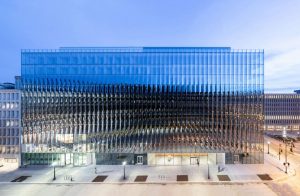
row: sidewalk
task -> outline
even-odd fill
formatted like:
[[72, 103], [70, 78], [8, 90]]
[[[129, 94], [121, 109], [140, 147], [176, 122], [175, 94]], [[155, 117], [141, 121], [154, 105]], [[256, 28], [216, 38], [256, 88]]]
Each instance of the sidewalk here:
[[[272, 138], [266, 137], [265, 138], [265, 150], [266, 148], [265, 157], [265, 163], [268, 163], [273, 165], [279, 168], [284, 172], [285, 170], [285, 166], [283, 165], [285, 161], [285, 147], [282, 142], [276, 140]], [[296, 150], [298, 151], [299, 149], [294, 148], [294, 152], [292, 154], [287, 148], [287, 160], [290, 164], [290, 166], [288, 168], [288, 173], [293, 174], [300, 168], [300, 154], [299, 154], [295, 152]], [[282, 144], [282, 148], [281, 146], [282, 151], [280, 157], [280, 161], [279, 158], [278, 152], [279, 150], [279, 144]], [[269, 154], [267, 152], [267, 141], [268, 141], [272, 142], [270, 143]]]
[[[56, 167], [56, 180], [53, 181], [53, 167], [37, 167], [33, 166], [6, 173], [0, 173], [0, 182], [9, 182], [21, 176], [32, 176], [20, 183], [93, 183], [92, 181], [98, 176], [107, 176], [103, 183], [134, 183], [137, 176], [146, 176], [146, 181], [143, 183], [178, 183], [177, 179], [177, 175], [187, 175], [188, 181], [179, 182], [182, 183], [213, 183], [220, 182], [225, 183], [256, 182], [254, 183], [264, 182], [256, 175], [261, 174], [267, 174], [274, 180], [288, 176], [274, 165], [267, 163], [268, 164], [244, 165], [240, 164], [230, 165], [225, 165], [223, 172], [218, 172], [218, 165], [209, 165], [209, 173], [210, 179], [208, 179], [208, 165], [173, 166], [161, 166], [131, 165], [125, 166], [126, 180], [123, 179], [124, 171], [124, 167], [119, 165], [114, 165], [96, 166], [97, 170], [97, 174], [95, 174], [95, 165], [91, 165], [86, 167]], [[219, 180], [218, 175], [223, 175], [228, 177], [229, 181], [224, 182]], [[267, 162], [273, 162], [272, 161], [265, 161]]]

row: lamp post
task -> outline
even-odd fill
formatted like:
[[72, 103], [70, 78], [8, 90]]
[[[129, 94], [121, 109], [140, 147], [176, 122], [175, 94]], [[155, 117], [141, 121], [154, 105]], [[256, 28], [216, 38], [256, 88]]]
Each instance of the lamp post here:
[[289, 163], [287, 161], [287, 143], [285, 140], [285, 160], [284, 164], [285, 168], [285, 172], [287, 175], [287, 169], [289, 165]]
[[279, 159], [280, 161], [281, 149], [281, 144], [279, 144]]
[[286, 139], [287, 135], [286, 134], [286, 130], [284, 126], [283, 135], [285, 146], [285, 161], [283, 165], [285, 166], [285, 172], [287, 175], [287, 169], [290, 164], [287, 162], [287, 143]]
[[53, 181], [56, 180], [56, 176], [55, 171], [56, 167], [54, 166], [56, 166], [56, 162], [53, 162], [52, 164], [53, 168], [53, 172], [54, 176], [53, 177]]
[[269, 153], [269, 149], [270, 141], [267, 142], [268, 146], [268, 155]]
[[209, 181], [210, 178], [210, 173], [209, 168], [210, 160], [209, 162], [208, 157], [207, 155], [207, 159], [208, 173], [208, 177], [207, 175]]
[[124, 173], [123, 178], [125, 181], [125, 171], [126, 161], [125, 161], [121, 164], [123, 165], [123, 169]]

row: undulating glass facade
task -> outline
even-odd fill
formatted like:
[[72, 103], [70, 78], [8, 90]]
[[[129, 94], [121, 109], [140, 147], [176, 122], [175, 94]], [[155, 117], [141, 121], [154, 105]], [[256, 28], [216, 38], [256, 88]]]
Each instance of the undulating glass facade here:
[[[44, 156], [48, 153], [63, 153], [75, 156], [86, 156], [90, 153], [103, 154], [116, 153], [189, 153], [193, 152], [206, 153], [226, 153], [226, 163], [234, 163], [234, 156], [239, 156], [243, 163], [263, 163], [263, 128], [264, 54], [263, 50], [234, 50], [229, 47], [155, 47], [101, 48], [77, 48], [63, 47], [56, 50], [22, 50], [22, 115], [23, 137], [23, 157], [25, 161], [31, 160], [33, 156]], [[51, 158], [42, 158], [43, 163], [66, 158], [54, 158], [51, 154]]]

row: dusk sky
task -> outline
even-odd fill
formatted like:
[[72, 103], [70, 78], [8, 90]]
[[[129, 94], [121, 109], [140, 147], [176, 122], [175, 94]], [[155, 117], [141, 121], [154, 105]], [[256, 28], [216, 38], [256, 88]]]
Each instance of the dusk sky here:
[[265, 85], [266, 91], [290, 91], [300, 88], [300, 0], [294, 0], [180, 0], [77, 0], [10, 0], [0, 2], [0, 59], [0, 82], [14, 82], [14, 75], [20, 75], [21, 66], [20, 61], [20, 49], [56, 49], [61, 46], [88, 46], [92, 47], [101, 46], [229, 46], [235, 49], [265, 49]]

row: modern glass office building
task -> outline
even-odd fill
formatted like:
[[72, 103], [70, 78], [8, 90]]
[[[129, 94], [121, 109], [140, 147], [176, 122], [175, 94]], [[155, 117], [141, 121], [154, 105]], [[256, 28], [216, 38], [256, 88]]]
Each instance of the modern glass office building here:
[[228, 47], [157, 47], [83, 48], [63, 47], [56, 50], [22, 50], [22, 115], [23, 137], [22, 154], [23, 164], [50, 164], [54, 161], [61, 165], [69, 164], [83, 165], [95, 162], [99, 164], [118, 164], [125, 160], [130, 164], [169, 165], [201, 164], [210, 162], [218, 164], [229, 163], [263, 163], [263, 132], [264, 54], [263, 50], [235, 50]]

